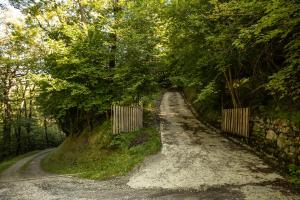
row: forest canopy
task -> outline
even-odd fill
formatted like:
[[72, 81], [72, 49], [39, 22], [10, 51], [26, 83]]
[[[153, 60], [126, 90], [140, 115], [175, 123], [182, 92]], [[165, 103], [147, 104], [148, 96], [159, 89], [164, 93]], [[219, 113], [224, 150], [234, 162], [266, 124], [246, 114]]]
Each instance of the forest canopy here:
[[[300, 122], [299, 106], [300, 102], [300, 4], [298, 0], [191, 0], [187, 1], [173, 0], [63, 0], [11, 0], [10, 4], [23, 13], [19, 23], [1, 21], [2, 30], [0, 52], [0, 96], [1, 116], [0, 120], [1, 152], [0, 159], [11, 154], [18, 154], [36, 147], [31, 147], [33, 138], [48, 136], [48, 125], [52, 127], [53, 144], [56, 140], [58, 128], [67, 135], [80, 133], [85, 129], [91, 129], [103, 119], [109, 117], [111, 104], [117, 102], [125, 104], [134, 103], [144, 100], [149, 94], [164, 88], [176, 87], [186, 92], [191, 98], [196, 108], [207, 120], [214, 121], [218, 119], [222, 107], [238, 107], [249, 106], [262, 113], [274, 110], [279, 114], [289, 112], [288, 117], [295, 121]], [[8, 5], [0, 2], [2, 12], [8, 9]]]

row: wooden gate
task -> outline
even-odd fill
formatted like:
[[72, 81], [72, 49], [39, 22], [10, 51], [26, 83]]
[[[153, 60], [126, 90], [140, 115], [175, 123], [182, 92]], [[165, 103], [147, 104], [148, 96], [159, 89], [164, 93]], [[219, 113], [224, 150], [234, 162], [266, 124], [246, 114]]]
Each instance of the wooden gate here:
[[250, 129], [249, 124], [250, 113], [250, 109], [248, 108], [236, 108], [232, 109], [223, 109], [222, 116], [222, 122], [221, 127], [223, 132], [226, 132], [231, 133], [245, 137], [249, 138], [249, 133]]
[[122, 132], [129, 132], [137, 130], [143, 127], [143, 106], [136, 105], [126, 106], [114, 105], [113, 104], [111, 114], [112, 112], [112, 130], [113, 134], [118, 134]]

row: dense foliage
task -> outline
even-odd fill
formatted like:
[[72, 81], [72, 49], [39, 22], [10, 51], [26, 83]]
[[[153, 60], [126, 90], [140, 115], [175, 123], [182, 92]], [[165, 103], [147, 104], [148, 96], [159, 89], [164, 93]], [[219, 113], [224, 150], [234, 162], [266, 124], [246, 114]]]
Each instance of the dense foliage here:
[[[172, 82], [183, 88], [188, 88], [187, 93], [202, 113], [206, 114], [210, 112], [220, 112], [221, 106], [228, 107], [236, 107], [249, 106], [261, 112], [268, 110], [284, 111], [289, 112], [290, 117], [296, 115], [296, 121], [300, 121], [299, 115], [300, 79], [299, 50], [300, 6], [298, 1], [292, 0], [286, 1], [282, 0], [264, 1], [248, 0], [212, 1], [201, 0], [203, 1], [187, 1], [170, 5], [165, 14], [168, 20], [167, 35], [169, 40], [168, 45], [168, 64]], [[216, 114], [211, 116], [215, 118]]]
[[35, 78], [41, 88], [41, 93], [39, 97], [39, 102], [45, 111], [56, 118], [64, 132], [68, 134], [79, 133], [87, 126], [91, 131], [94, 125], [104, 113], [108, 112], [113, 101], [138, 101], [142, 94], [147, 93], [155, 82], [151, 75], [157, 66], [157, 60], [155, 60], [157, 40], [155, 35], [154, 16], [149, 9], [144, 8], [148, 6], [146, 2], [137, 3], [129, 2], [107, 1], [100, 2], [96, 1], [68, 1], [64, 2], [48, 1], [42, 1], [33, 5], [23, 5], [25, 10], [28, 14], [29, 29], [35, 29], [43, 35], [44, 51], [43, 64], [40, 69], [44, 72], [38, 74]]
[[33, 32], [27, 32], [23, 30], [23, 26], [19, 24], [7, 24], [6, 33], [0, 40], [0, 92], [0, 109], [1, 107], [0, 115], [0, 160], [7, 157], [20, 154], [37, 149], [41, 149], [57, 145], [63, 140], [64, 136], [55, 123], [55, 119], [41, 112], [41, 107], [36, 104], [36, 97], [40, 92], [30, 75], [37, 70], [38, 54], [38, 49], [41, 48], [34, 40], [36, 34]]
[[[10, 3], [22, 11], [24, 20], [21, 25], [10, 23], [6, 25], [8, 32], [1, 42], [1, 104], [3, 145], [7, 145], [13, 132], [12, 126], [23, 118], [26, 127], [31, 119], [24, 109], [19, 109], [23, 98], [28, 110], [30, 105], [37, 111], [36, 118], [41, 121], [45, 118], [57, 122], [59, 126], [67, 135], [80, 133], [86, 128], [92, 130], [98, 122], [109, 116], [110, 105], [114, 102], [129, 103], [138, 102], [160, 87], [176, 86], [183, 89], [203, 116], [214, 121], [218, 118], [221, 107], [235, 107], [250, 106], [260, 113], [289, 113], [287, 117], [299, 122], [300, 88], [300, 60], [299, 56], [300, 40], [299, 31], [300, 23], [299, 0], [191, 0], [187, 1], [163, 0], [101, 0], [67, 0], [63, 1], [57, 0], [50, 1], [42, 0], [15, 0]], [[27, 97], [25, 102], [21, 92]]]

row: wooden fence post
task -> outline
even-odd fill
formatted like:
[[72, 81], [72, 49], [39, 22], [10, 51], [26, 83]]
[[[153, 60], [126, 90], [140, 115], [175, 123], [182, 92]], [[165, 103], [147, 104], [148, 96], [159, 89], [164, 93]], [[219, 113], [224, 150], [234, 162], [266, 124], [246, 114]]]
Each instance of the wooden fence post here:
[[113, 130], [113, 134], [116, 134], [116, 119], [115, 121], [116, 117], [116, 108], [115, 110], [116, 105], [113, 105], [112, 108], [113, 109], [111, 113], [112, 113], [112, 118], [113, 122], [112, 120]]
[[135, 131], [143, 127], [143, 105], [135, 104], [128, 106], [122, 106], [115, 104], [114, 103], [111, 107], [111, 118], [112, 130], [113, 134], [118, 134], [122, 132], [128, 132]]
[[236, 108], [232, 109], [223, 109], [222, 112], [222, 118], [221, 127], [222, 131], [227, 132], [234, 134], [243, 136], [247, 138], [249, 137], [250, 131], [250, 127], [249, 123], [250, 119], [250, 108]]
[[140, 128], [143, 128], [143, 105], [141, 102], [140, 116]]

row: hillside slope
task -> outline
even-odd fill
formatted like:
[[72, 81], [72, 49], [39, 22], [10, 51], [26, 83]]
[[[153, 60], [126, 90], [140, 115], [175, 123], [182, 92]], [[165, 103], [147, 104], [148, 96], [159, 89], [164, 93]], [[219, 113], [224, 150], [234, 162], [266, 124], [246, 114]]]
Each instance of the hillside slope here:
[[145, 113], [145, 128], [138, 131], [113, 136], [111, 133], [110, 121], [105, 121], [91, 132], [86, 130], [79, 135], [75, 135], [69, 136], [61, 146], [42, 161], [42, 168], [48, 172], [60, 174], [73, 174], [82, 178], [95, 179], [103, 179], [123, 175], [127, 173], [143, 160], [148, 155], [154, 154], [159, 151], [161, 146], [159, 133], [155, 123], [154, 124], [155, 115], [149, 111]]

